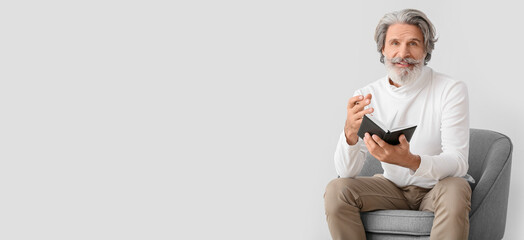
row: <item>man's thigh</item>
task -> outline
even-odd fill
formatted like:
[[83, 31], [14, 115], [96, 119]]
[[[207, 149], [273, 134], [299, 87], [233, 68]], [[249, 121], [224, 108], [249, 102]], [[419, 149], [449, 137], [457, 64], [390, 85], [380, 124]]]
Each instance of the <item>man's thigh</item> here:
[[471, 202], [471, 189], [469, 183], [464, 178], [458, 177], [447, 177], [447, 178], [440, 180], [426, 195], [423, 199], [421, 204], [419, 210], [435, 212], [436, 205], [443, 205], [440, 207], [449, 208], [469, 209]]
[[361, 212], [371, 211], [385, 209], [409, 209], [408, 203], [401, 190], [393, 183], [385, 178], [381, 175], [378, 174], [372, 177], [342, 178], [336, 179], [329, 183], [326, 192], [336, 192], [350, 204], [359, 208]]

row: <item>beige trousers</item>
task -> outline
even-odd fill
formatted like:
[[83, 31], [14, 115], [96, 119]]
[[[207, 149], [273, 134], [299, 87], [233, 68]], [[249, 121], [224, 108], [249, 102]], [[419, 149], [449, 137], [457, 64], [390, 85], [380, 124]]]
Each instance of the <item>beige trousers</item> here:
[[417, 210], [434, 212], [435, 217], [431, 231], [430, 240], [468, 240], [469, 228], [469, 213], [471, 205], [471, 189], [467, 181], [463, 178], [449, 177], [441, 180], [431, 190], [415, 186], [399, 187], [381, 175], [376, 175], [372, 177], [340, 178], [335, 179], [329, 183], [324, 194], [326, 215], [327, 221], [333, 240], [349, 239], [353, 240], [366, 239], [365, 232], [359, 213], [376, 210], [391, 209]]

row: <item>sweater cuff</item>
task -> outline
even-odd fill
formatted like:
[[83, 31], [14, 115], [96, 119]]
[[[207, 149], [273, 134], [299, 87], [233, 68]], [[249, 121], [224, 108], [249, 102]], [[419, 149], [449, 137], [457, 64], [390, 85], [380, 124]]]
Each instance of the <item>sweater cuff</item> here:
[[360, 138], [358, 138], [357, 143], [353, 145], [349, 145], [346, 138], [345, 133], [346, 132], [342, 131], [339, 141], [341, 141], [343, 146], [345, 150], [350, 151], [359, 151], [361, 147], [362, 142]]
[[430, 168], [431, 162], [431, 160], [429, 156], [426, 156], [420, 155], [421, 161], [419, 167], [416, 171], [410, 170], [410, 174], [413, 176], [423, 176], [427, 174]]

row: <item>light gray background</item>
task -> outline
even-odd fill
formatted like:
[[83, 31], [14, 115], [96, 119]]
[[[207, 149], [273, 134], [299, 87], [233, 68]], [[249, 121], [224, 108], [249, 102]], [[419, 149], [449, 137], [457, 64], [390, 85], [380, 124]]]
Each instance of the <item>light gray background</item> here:
[[346, 102], [354, 90], [386, 74], [373, 41], [374, 28], [384, 13], [409, 7], [423, 10], [435, 24], [440, 37], [429, 66], [467, 83], [470, 93], [471, 127], [495, 130], [508, 135], [514, 142], [512, 177], [505, 239], [519, 239], [524, 233], [523, 181], [522, 146], [524, 139], [522, 101], [522, 13], [517, 1], [334, 1], [130, 1], [15, 1], [0, 6], [0, 163], [0, 239], [330, 239], [323, 210], [324, 186], [336, 176], [333, 164], [333, 152], [344, 123]]

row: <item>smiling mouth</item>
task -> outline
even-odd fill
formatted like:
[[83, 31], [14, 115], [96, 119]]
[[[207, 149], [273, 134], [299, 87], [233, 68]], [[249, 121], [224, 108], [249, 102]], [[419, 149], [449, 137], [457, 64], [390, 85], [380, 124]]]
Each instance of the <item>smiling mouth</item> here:
[[395, 66], [406, 68], [404, 67], [409, 67], [413, 65], [414, 64], [410, 64], [406, 62], [399, 62], [394, 64], [397, 65]]

